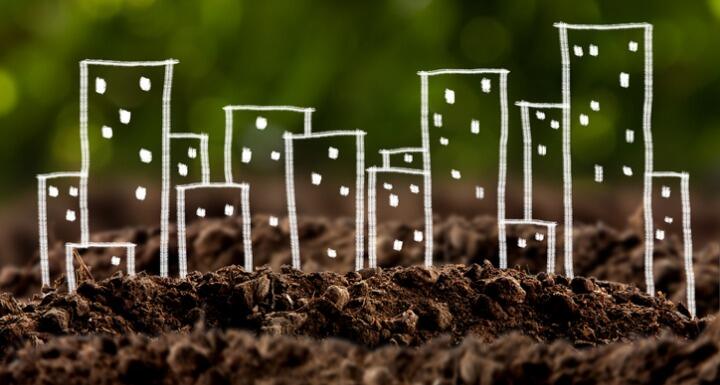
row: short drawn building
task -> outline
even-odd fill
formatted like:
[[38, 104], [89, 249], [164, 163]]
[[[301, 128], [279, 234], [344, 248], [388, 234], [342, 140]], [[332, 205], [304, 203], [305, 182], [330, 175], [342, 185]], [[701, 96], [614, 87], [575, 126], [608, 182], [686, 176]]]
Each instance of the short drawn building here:
[[[345, 261], [354, 259], [356, 269], [362, 269], [364, 264], [365, 200], [365, 163], [364, 146], [365, 132], [356, 130], [305, 133], [301, 134], [285, 133], [285, 159], [286, 191], [288, 206], [292, 260], [292, 266], [297, 269], [302, 269], [301, 259], [312, 260], [320, 258], [339, 259]], [[349, 217], [354, 218], [353, 224], [347, 223], [354, 233], [353, 242], [349, 239], [300, 239], [299, 230], [306, 218], [311, 218], [324, 215], [330, 223]], [[307, 255], [308, 251], [303, 245], [307, 241], [314, 245], [313, 249], [323, 249], [320, 255]]]
[[430, 249], [426, 248], [427, 238], [423, 206], [425, 201], [422, 189], [425, 172], [422, 170], [392, 167], [369, 167], [368, 171], [368, 267], [373, 268], [378, 267], [378, 254], [388, 259], [381, 264], [387, 266], [394, 266], [402, 263], [411, 264], [425, 264], [433, 257], [429, 253]]
[[[563, 171], [563, 146], [561, 124], [563, 116], [563, 105], [559, 103], [536, 103], [524, 101], [515, 102], [520, 109], [522, 129], [523, 157], [523, 219], [542, 218], [553, 223], [564, 223], [564, 217], [562, 187]], [[556, 186], [557, 188], [550, 191], [538, 190], [532, 180], [540, 180], [545, 182], [539, 187], [546, 189]], [[572, 260], [558, 249], [560, 254], [565, 256], [564, 266], [570, 271], [572, 267]], [[558, 236], [562, 239], [564, 228], [558, 230]]]
[[[691, 316], [696, 317], [695, 294], [695, 283], [693, 265], [693, 249], [691, 225], [691, 213], [689, 185], [689, 174], [682, 172], [660, 172], [656, 171], [651, 174], [653, 188], [651, 197], [653, 213], [653, 244], [661, 244], [672, 238], [678, 239], [683, 248], [678, 253], [683, 256], [685, 280], [686, 284], [686, 304]], [[655, 278], [653, 274], [654, 258], [650, 258], [645, 261], [646, 292], [651, 295], [655, 295]]]
[[78, 258], [82, 259], [86, 254], [94, 252], [107, 258], [103, 261], [98, 261], [96, 266], [101, 266], [105, 265], [114, 267], [117, 271], [123, 271], [129, 276], [135, 276], [135, 244], [127, 242], [89, 242], [77, 243], [69, 242], [65, 244], [65, 270], [67, 279], [68, 291], [72, 293], [77, 289], [77, 281], [76, 272], [80, 265]]
[[417, 147], [408, 147], [404, 148], [382, 149], [379, 152], [382, 158], [382, 168], [390, 168], [392, 167], [397, 168], [414, 169], [423, 170], [423, 162], [424, 152], [423, 148]]
[[76, 242], [82, 241], [82, 236], [84, 223], [80, 215], [80, 207], [79, 190], [85, 176], [80, 172], [57, 172], [38, 175], [38, 218], [39, 248], [42, 286], [47, 286], [51, 284], [51, 278], [59, 276], [65, 270], [51, 271], [51, 266], [63, 266], [62, 262], [50, 265], [49, 256], [49, 251], [52, 245], [59, 243]]
[[556, 236], [556, 222], [528, 219], [505, 219], [501, 224], [505, 229], [507, 245], [504, 247], [507, 251], [508, 264], [511, 266], [519, 265], [524, 266], [537, 266], [537, 272], [541, 271], [538, 261], [545, 259], [546, 263], [544, 271], [550, 274], [555, 274]]
[[[252, 186], [253, 193], [249, 200], [255, 214], [261, 214], [252, 218], [254, 226], [261, 227], [267, 226], [277, 228], [278, 233], [288, 219], [287, 200], [284, 189], [277, 187], [284, 180], [285, 166], [283, 133], [288, 132], [295, 134], [310, 133], [313, 108], [286, 106], [231, 105], [224, 107], [225, 115], [224, 171], [226, 182], [231, 183], [236, 180], [240, 180]], [[289, 259], [282, 263], [290, 263], [290, 241], [285, 237], [281, 237], [285, 244], [280, 243], [280, 251], [275, 257], [285, 256]]]
[[[228, 262], [231, 263], [235, 255], [241, 256], [243, 260], [243, 265], [246, 271], [252, 271], [253, 267], [252, 241], [251, 237], [250, 192], [250, 185], [243, 183], [197, 183], [177, 186], [177, 204], [178, 256], [179, 277], [184, 279], [187, 275], [188, 263], [188, 243], [187, 226], [194, 221], [212, 218], [239, 218], [240, 229], [242, 241], [235, 243], [222, 252], [229, 255]], [[199, 257], [197, 254], [192, 257]]]

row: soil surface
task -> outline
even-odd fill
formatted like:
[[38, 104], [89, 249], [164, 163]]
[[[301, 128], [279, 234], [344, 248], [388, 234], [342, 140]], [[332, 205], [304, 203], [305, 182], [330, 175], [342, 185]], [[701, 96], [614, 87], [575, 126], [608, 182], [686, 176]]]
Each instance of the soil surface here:
[[[575, 276], [571, 281], [560, 274], [545, 274], [545, 251], [531, 246], [509, 254], [510, 270], [496, 269], [497, 233], [494, 219], [450, 217], [435, 225], [434, 269], [412, 266], [419, 257], [416, 250], [400, 253], [392, 250], [392, 239], [416, 228], [418, 224], [387, 224], [379, 233], [392, 235], [379, 239], [378, 268], [352, 272], [354, 261], [348, 257], [329, 260], [322, 251], [322, 243], [333, 240], [349, 245], [338, 254], [352, 256], [353, 222], [345, 220], [305, 219], [300, 222], [304, 272], [282, 266], [290, 262], [287, 222], [275, 227], [256, 225], [252, 231], [255, 266], [266, 266], [250, 273], [237, 266], [243, 264], [241, 224], [230, 219], [200, 221], [188, 226], [189, 271], [187, 280], [156, 277], [159, 264], [159, 231], [155, 229], [127, 229], [96, 235], [95, 241], [130, 239], [137, 244], [137, 277], [124, 277], [103, 253], [82, 256], [87, 269], [80, 270], [77, 294], [67, 294], [61, 273], [64, 250], [57, 244], [49, 256], [55, 283], [40, 296], [38, 258], [21, 267], [3, 267], [0, 276], [0, 340], [0, 384], [31, 383], [54, 384], [114, 383], [137, 384], [321, 383], [398, 384], [518, 383], [523, 384], [665, 383], [710, 384], [720, 382], [720, 322], [717, 317], [720, 249], [715, 243], [695, 253], [696, 294], [700, 319], [691, 319], [684, 305], [684, 277], [680, 243], [672, 237], [656, 248], [655, 273], [658, 296], [644, 294], [643, 249], [639, 227], [620, 231], [601, 225], [577, 227], [575, 242]], [[519, 228], [507, 235], [510, 243], [531, 230]], [[555, 271], [563, 273], [559, 259]]]
[[195, 329], [190, 335], [170, 334], [155, 338], [138, 335], [122, 336], [62, 337], [36, 348], [28, 347], [15, 352], [7, 360], [11, 363], [0, 367], [0, 382], [4, 384], [77, 384], [81, 383], [126, 384], [361, 384], [365, 385], [398, 384], [665, 384], [715, 384], [720, 382], [720, 318], [692, 343], [670, 336], [643, 339], [630, 343], [615, 343], [592, 349], [579, 350], [564, 341], [540, 342], [517, 333], [505, 335], [490, 343], [470, 336], [457, 345], [449, 338], [438, 338], [418, 348], [388, 346], [373, 350], [361, 345], [335, 339], [318, 340], [280, 336], [255, 336], [246, 332]]
[[[631, 284], [644, 288], [644, 252], [642, 228], [639, 224], [620, 231], [601, 224], [576, 226], [574, 245], [574, 275]], [[472, 220], [454, 216], [437, 223], [434, 227], [435, 246], [434, 259], [436, 264], [482, 264], [486, 259], [497, 266], [497, 225], [492, 217], [479, 217]], [[353, 221], [340, 219], [335, 221], [319, 218], [301, 218], [299, 225], [303, 259], [303, 271], [327, 271], [346, 272], [354, 269], [354, 242]], [[187, 229], [188, 243], [188, 269], [205, 272], [214, 271], [225, 266], [243, 264], [241, 223], [232, 219], [208, 219], [190, 224]], [[720, 310], [720, 245], [716, 242], [694, 252], [697, 312], [701, 316], [711, 314]], [[281, 221], [278, 227], [270, 227], [266, 217], [256, 215], [252, 231], [255, 266], [269, 265], [274, 271], [280, 271], [282, 266], [290, 264], [289, 231], [287, 221]], [[675, 302], [685, 303], [685, 289], [682, 244], [677, 238], [669, 238], [655, 246], [654, 274], [657, 289]], [[99, 241], [130, 240], [138, 245], [136, 253], [136, 270], [158, 275], [160, 237], [159, 230], [138, 228], [96, 234], [93, 239]], [[421, 227], [420, 223], [387, 223], [377, 233], [387, 235], [378, 239], [378, 265], [382, 267], [417, 264], [422, 258], [420, 249], [398, 252], [392, 249], [393, 236], [401, 237]], [[40, 291], [39, 259], [36, 255], [23, 266], [5, 266], [0, 269], [0, 291], [10, 292], [17, 297], [28, 297]], [[510, 250], [508, 266], [518, 266], [532, 273], [545, 271], [546, 251], [529, 244], [525, 249]], [[110, 255], [94, 254], [83, 258], [96, 278], [108, 278], [117, 268], [109, 263]], [[50, 253], [51, 273], [58, 278], [64, 271], [64, 246], [56, 243]], [[340, 247], [338, 259], [326, 258], [324, 243], [330, 240], [347, 245], [344, 250]], [[508, 236], [509, 245], [526, 229], [511, 227]], [[555, 271], [562, 274], [562, 259], [558, 255]], [[176, 255], [176, 245], [171, 245], [170, 255]], [[176, 266], [171, 264], [171, 273], [176, 272]]]

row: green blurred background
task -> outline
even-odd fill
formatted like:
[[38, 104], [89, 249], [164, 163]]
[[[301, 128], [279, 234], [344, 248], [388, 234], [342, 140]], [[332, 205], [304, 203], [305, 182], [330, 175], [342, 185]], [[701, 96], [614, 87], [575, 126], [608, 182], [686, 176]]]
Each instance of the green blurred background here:
[[[223, 104], [286, 104], [317, 107], [313, 125], [318, 130], [359, 128], [367, 131], [368, 165], [379, 163], [376, 149], [419, 144], [419, 82], [416, 70], [441, 68], [504, 67], [511, 70], [509, 100], [553, 101], [560, 101], [560, 60], [558, 36], [552, 22], [607, 23], [647, 21], [655, 25], [655, 90], [653, 124], [656, 169], [687, 170], [693, 175], [693, 189], [711, 189], [720, 172], [720, 107], [720, 0], [694, 1], [508, 1], [413, 0], [349, 1], [118, 0], [4, 1], [0, 5], [0, 197], [3, 201], [34, 191], [36, 173], [78, 169], [78, 61], [87, 58], [134, 60], [178, 59], [173, 90], [173, 131], [202, 131], [210, 133], [214, 180], [221, 178], [220, 160], [224, 125]], [[511, 106], [511, 139], [519, 139], [519, 112]]]

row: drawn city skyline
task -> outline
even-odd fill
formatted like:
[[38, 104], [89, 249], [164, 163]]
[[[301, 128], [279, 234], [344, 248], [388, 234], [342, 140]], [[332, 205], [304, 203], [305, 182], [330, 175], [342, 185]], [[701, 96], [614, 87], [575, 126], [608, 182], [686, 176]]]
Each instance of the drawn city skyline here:
[[[652, 25], [645, 23], [590, 25], [556, 23], [560, 41], [562, 101], [508, 101], [509, 70], [501, 68], [445, 69], [418, 72], [421, 88], [420, 131], [421, 146], [381, 150], [382, 166], [365, 165], [364, 130], [315, 131], [312, 127], [312, 107], [233, 105], [224, 106], [225, 122], [224, 170], [222, 183], [210, 181], [208, 133], [172, 132], [170, 119], [172, 80], [176, 60], [152, 61], [127, 61], [84, 60], [80, 62], [80, 139], [82, 160], [80, 170], [38, 175], [39, 239], [43, 285], [50, 285], [48, 253], [47, 203], [62, 190], [77, 198], [77, 206], [66, 210], [65, 221], [79, 226], [79, 240], [68, 240], [65, 256], [69, 290], [74, 288], [74, 249], [95, 247], [122, 248], [126, 251], [126, 271], [134, 275], [134, 244], [127, 239], [112, 243], [92, 243], [92, 192], [96, 178], [90, 158], [90, 136], [111, 142], [123, 137], [139, 147], [119, 146], [136, 154], [139, 162], [152, 169], [161, 185], [159, 192], [146, 185], [128, 186], [125, 194], [134, 197], [132, 210], [157, 210], [157, 223], [160, 230], [160, 276], [169, 276], [170, 251], [171, 202], [176, 202], [178, 234], [178, 263], [181, 279], [188, 271], [185, 232], [189, 213], [198, 219], [208, 216], [207, 208], [190, 206], [184, 195], [194, 190], [211, 192], [219, 188], [239, 190], [241, 201], [226, 202], [220, 216], [239, 217], [243, 222], [245, 269], [253, 269], [250, 237], [254, 194], [268, 194], [274, 191], [254, 191], [252, 180], [245, 180], [243, 170], [261, 159], [284, 178], [285, 186], [276, 186], [274, 192], [283, 194], [286, 205], [268, 214], [269, 226], [276, 226], [283, 217], [289, 220], [292, 267], [302, 269], [302, 258], [297, 219], [307, 211], [297, 205], [297, 184], [344, 198], [355, 213], [354, 268], [377, 267], [378, 213], [389, 211], [408, 201], [399, 192], [420, 196], [423, 226], [412, 230], [412, 239], [393, 239], [393, 250], [399, 252], [412, 243], [423, 248], [424, 266], [433, 266], [433, 199], [443, 199], [432, 192], [448, 186], [463, 197], [463, 215], [491, 215], [497, 219], [499, 268], [507, 268], [508, 243], [506, 234], [509, 226], [532, 226], [538, 228], [532, 239], [519, 238], [516, 247], [525, 248], [530, 241], [547, 245], [547, 272], [554, 272], [558, 234], [563, 241], [563, 274], [573, 278], [573, 231], [573, 204], [582, 198], [573, 195], [573, 183], [577, 175], [593, 175], [598, 191], [613, 192], [608, 179], [626, 178], [643, 207], [645, 234], [645, 264], [646, 292], [654, 296], [653, 261], [654, 242], [664, 240], [672, 230], [680, 233], [684, 252], [688, 308], [695, 317], [688, 173], [654, 171], [651, 122], [652, 106]], [[644, 162], [618, 159], [618, 164], [595, 164], [591, 170], [573, 170], [573, 133], [580, 129], [592, 129], [594, 117], [603, 111], [603, 98], [579, 99], [581, 82], [572, 82], [572, 74], [583, 71], [585, 62], [602, 58], [605, 47], [592, 41], [596, 33], [611, 34], [640, 67], [612, 73], [606, 79], [618, 95], [636, 98], [643, 107], [641, 113], [629, 111], [628, 127], [617, 127], [628, 146], [621, 154], [640, 151]], [[532, 166], [559, 148], [563, 166], [563, 218], [535, 218], [533, 214]], [[133, 126], [133, 115], [140, 112], [121, 105], [106, 106], [103, 96], [112, 91], [113, 83], [102, 76], [103, 71], [117, 71], [138, 83], [138, 94], [151, 98], [146, 105], [157, 123], [156, 143], [133, 143], [131, 131], [149, 128]], [[512, 104], [520, 108], [522, 137], [523, 168], [513, 171], [524, 176], [523, 218], [507, 218], [506, 196], [509, 120]], [[660, 199], [680, 198], [682, 218], [654, 218], [653, 181], [678, 180], [676, 188], [661, 182]], [[497, 140], [497, 153], [476, 153], [473, 163], [456, 163], [451, 148], [456, 141], [467, 143]], [[258, 134], [268, 138], [269, 147], [261, 149], [236, 137], [235, 123], [241, 118], [251, 123]], [[276, 113], [296, 114], [300, 122], [299, 132], [278, 132], [271, 127]], [[322, 167], [331, 162], [345, 162], [350, 180], [332, 178]], [[177, 176], [187, 177], [190, 159], [200, 160], [200, 180], [175, 183]], [[92, 114], [97, 106], [117, 109], [110, 121], [97, 122]], [[317, 157], [312, 170], [297, 170], [294, 161], [298, 157]], [[542, 128], [554, 134], [554, 143], [533, 141], [533, 132]], [[321, 154], [301, 152], [300, 144], [310, 142], [328, 149]], [[171, 146], [187, 147], [187, 159], [180, 161], [171, 157]], [[479, 175], [474, 164], [490, 164], [495, 172]], [[328, 244], [327, 258], [338, 258], [339, 248]], [[478, 105], [498, 112], [496, 116], [480, 115]], [[469, 88], [453, 88], [461, 82]], [[368, 242], [364, 242], [366, 219]], [[381, 190], [387, 199], [377, 199]], [[402, 182], [387, 178], [405, 177]], [[469, 102], [470, 108], [456, 107]], [[560, 118], [548, 115], [559, 112]]]

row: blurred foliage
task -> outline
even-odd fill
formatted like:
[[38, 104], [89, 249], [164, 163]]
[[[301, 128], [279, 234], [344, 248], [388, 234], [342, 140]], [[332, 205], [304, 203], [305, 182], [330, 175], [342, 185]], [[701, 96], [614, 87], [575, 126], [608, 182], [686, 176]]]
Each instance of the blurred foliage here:
[[[718, 174], [720, 134], [720, 49], [720, 0], [698, 1], [557, 0], [553, 1], [513, 0], [404, 0], [366, 1], [294, 0], [290, 1], [186, 0], [43, 0], [6, 1], [0, 3], [0, 130], [0, 196], [15, 194], [35, 186], [35, 173], [78, 169], [78, 61], [87, 58], [127, 60], [179, 59], [173, 91], [173, 131], [205, 131], [211, 134], [211, 157], [221, 158], [224, 118], [221, 107], [227, 104], [288, 104], [317, 107], [314, 124], [317, 129], [361, 128], [368, 131], [367, 148], [370, 155], [380, 148], [419, 144], [419, 82], [416, 70], [455, 67], [504, 67], [511, 70], [509, 100], [560, 101], [560, 60], [558, 36], [552, 22], [599, 23], [646, 21], [655, 24], [655, 88], [653, 126], [656, 169], [690, 170], [696, 180], [709, 180]], [[511, 139], [519, 139], [519, 111], [511, 106]], [[222, 173], [214, 162], [213, 177], [220, 178]], [[368, 165], [379, 162], [377, 157], [366, 160]]]

